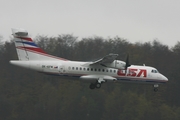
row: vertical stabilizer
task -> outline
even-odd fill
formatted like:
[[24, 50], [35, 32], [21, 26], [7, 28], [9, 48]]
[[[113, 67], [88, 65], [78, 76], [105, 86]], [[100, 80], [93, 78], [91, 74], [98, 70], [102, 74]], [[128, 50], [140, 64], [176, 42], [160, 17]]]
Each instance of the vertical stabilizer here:
[[22, 29], [12, 29], [12, 32], [14, 37], [14, 41], [16, 48], [17, 53], [19, 60], [29, 60], [29, 57], [27, 51], [26, 51], [24, 42], [29, 42], [27, 41], [32, 42], [32, 41], [28, 36], [28, 32]]
[[14, 40], [18, 56], [19, 60], [23, 61], [34, 60], [67, 60], [65, 59], [53, 56], [48, 54], [43, 50], [37, 46], [29, 36], [27, 31], [23, 29], [19, 28], [20, 29], [16, 29], [12, 28], [12, 33], [13, 33], [12, 35], [14, 36]]

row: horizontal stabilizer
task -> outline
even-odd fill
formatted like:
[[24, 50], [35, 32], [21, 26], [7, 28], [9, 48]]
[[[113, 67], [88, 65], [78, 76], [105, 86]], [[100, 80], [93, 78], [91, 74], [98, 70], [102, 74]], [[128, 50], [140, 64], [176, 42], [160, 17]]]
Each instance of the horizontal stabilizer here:
[[27, 36], [26, 37], [28, 36], [28, 32], [25, 30], [21, 28], [18, 29], [12, 28], [12, 32], [14, 36], [23, 36], [21, 37], [25, 36], [23, 37]]

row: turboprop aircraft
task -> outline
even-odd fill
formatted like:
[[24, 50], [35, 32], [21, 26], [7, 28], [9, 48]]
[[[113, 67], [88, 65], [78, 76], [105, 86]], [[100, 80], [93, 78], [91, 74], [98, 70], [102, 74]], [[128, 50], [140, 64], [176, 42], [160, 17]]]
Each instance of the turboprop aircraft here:
[[34, 70], [43, 73], [50, 75], [56, 75], [70, 77], [85, 81], [90, 82], [90, 84], [89, 88], [91, 89], [100, 88], [102, 84], [102, 83], [111, 82], [124, 82], [145, 83], [149, 83], [154, 85], [154, 91], [157, 91], [158, 89], [159, 84], [164, 83], [166, 83], [168, 80], [165, 76], [158, 72], [157, 68], [146, 66], [131, 65], [130, 66], [128, 56], [125, 62], [120, 60], [116, 60], [118, 54], [111, 54], [107, 55], [100, 59], [96, 61], [88, 62], [73, 61], [58, 57], [47, 54], [47, 53], [37, 46], [29, 36], [27, 31], [23, 29], [14, 29], [13, 27], [12, 32], [12, 36], [13, 34], [17, 53], [19, 60], [11, 60], [10, 63], [14, 65]]

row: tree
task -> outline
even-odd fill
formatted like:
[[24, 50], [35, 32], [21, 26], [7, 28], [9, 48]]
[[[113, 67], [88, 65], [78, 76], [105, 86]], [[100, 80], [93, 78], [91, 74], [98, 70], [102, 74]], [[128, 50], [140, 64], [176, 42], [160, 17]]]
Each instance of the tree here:
[[79, 39], [72, 35], [69, 34], [65, 35], [60, 35], [56, 37], [40, 36], [36, 36], [36, 41], [40, 47], [41, 47], [48, 53], [72, 60], [92, 61], [111, 53], [119, 54], [118, 59], [125, 60], [128, 52], [131, 64], [144, 64], [157, 67], [159, 71], [166, 75], [169, 79], [169, 82], [165, 85], [161, 85], [159, 90], [157, 93], [153, 92], [151, 85], [131, 84], [121, 83], [117, 84], [111, 83], [104, 84], [101, 89], [91, 90], [88, 88], [89, 84], [60, 77], [54, 76], [49, 76], [32, 71], [19, 68], [9, 64], [9, 60], [18, 59], [14, 44], [12, 41], [3, 43], [1, 41], [0, 64], [1, 68], [0, 77], [0, 119], [30, 119], [28, 120], [36, 119], [40, 120], [53, 119], [63, 119], [68, 120], [72, 119], [76, 120], [83, 119], [100, 119], [104, 120], [108, 119], [123, 120], [130, 119], [134, 120], [143, 119], [150, 120], [169, 119], [176, 120], [180, 119], [179, 113], [180, 113], [179, 91], [180, 67], [179, 61], [180, 57], [180, 45], [179, 41], [174, 47], [170, 48], [157, 41], [141, 43], [131, 43], [128, 41], [119, 37], [109, 38], [106, 39], [98, 36]]

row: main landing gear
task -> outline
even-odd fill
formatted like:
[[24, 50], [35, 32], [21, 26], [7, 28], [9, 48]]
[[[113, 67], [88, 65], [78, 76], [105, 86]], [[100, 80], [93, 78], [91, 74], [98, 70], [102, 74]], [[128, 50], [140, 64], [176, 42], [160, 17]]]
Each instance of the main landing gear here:
[[154, 84], [154, 92], [157, 92], [158, 90], [159, 85], [158, 84]]
[[99, 89], [101, 87], [101, 83], [95, 82], [97, 83], [91, 83], [89, 87], [91, 89], [95, 89], [95, 88]]
[[90, 89], [94, 89], [97, 88], [97, 89], [101, 88], [101, 84], [106, 81], [101, 78], [99, 78], [95, 83], [91, 83], [89, 87]]

